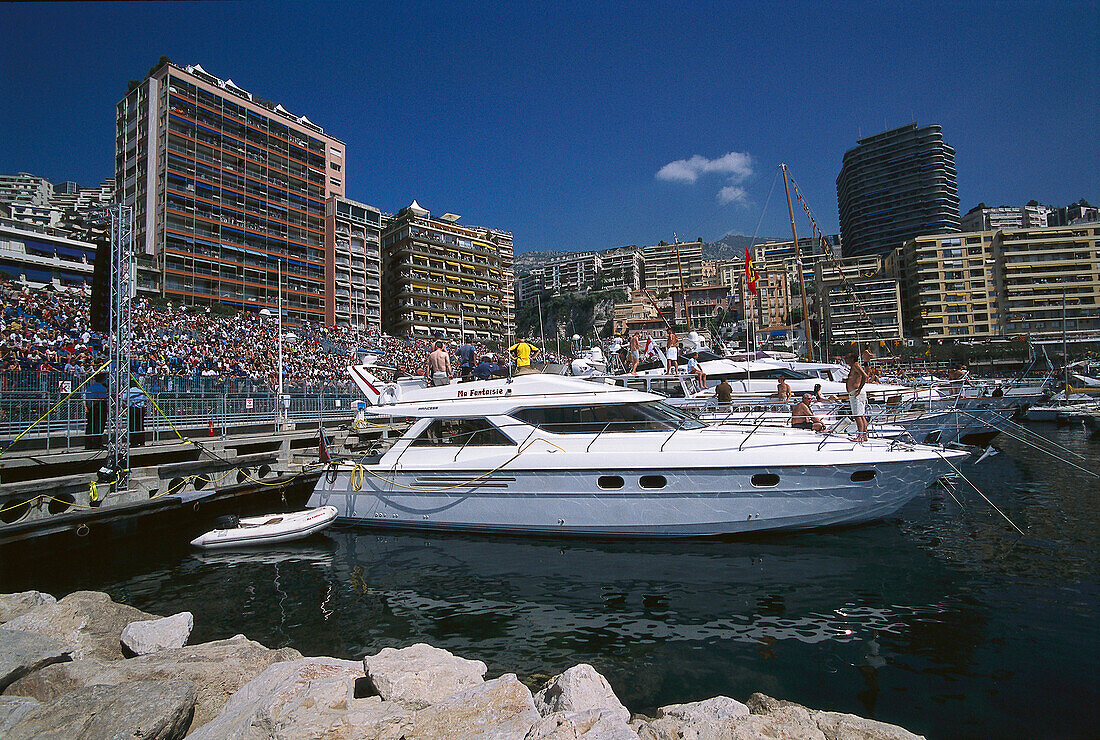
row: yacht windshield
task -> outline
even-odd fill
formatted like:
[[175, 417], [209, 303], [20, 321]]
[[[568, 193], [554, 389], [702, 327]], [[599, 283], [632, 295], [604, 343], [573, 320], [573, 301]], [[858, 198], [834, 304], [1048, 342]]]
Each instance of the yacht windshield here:
[[693, 417], [656, 400], [646, 403], [597, 405], [528, 407], [513, 412], [512, 416], [521, 421], [546, 431], [558, 434], [581, 434], [585, 433], [671, 431], [679, 429], [697, 429], [706, 426]]

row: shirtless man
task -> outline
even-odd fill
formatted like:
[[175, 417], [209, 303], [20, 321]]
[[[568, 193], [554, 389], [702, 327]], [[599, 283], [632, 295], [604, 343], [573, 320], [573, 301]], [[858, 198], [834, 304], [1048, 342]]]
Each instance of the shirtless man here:
[[678, 337], [674, 330], [669, 328], [666, 335], [666, 351], [667, 365], [666, 372], [669, 374], [678, 374]]
[[632, 362], [631, 374], [636, 375], [638, 367], [640, 363], [640, 343], [637, 333], [629, 335], [629, 355]]
[[801, 402], [795, 405], [792, 409], [791, 427], [805, 429], [820, 432], [825, 430], [825, 426], [821, 419], [814, 414], [811, 408], [810, 404], [813, 398], [812, 394], [804, 392]]
[[868, 422], [866, 416], [867, 394], [864, 388], [869, 376], [860, 364], [856, 352], [851, 352], [846, 359], [849, 365], [849, 373], [845, 380], [846, 388], [849, 394], [850, 407], [851, 413], [856, 422], [857, 430], [856, 442], [867, 442]]
[[792, 397], [792, 390], [783, 377], [777, 378], [777, 390], [776, 397], [781, 401], [786, 401]]
[[452, 373], [451, 368], [450, 356], [445, 347], [443, 341], [435, 341], [435, 349], [429, 354], [426, 374], [429, 379], [432, 386], [442, 386], [450, 383], [450, 378]]

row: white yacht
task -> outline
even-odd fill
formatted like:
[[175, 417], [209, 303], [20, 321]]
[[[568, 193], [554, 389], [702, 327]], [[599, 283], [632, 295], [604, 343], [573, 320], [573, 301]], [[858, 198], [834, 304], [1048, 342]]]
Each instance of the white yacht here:
[[859, 445], [846, 437], [786, 428], [708, 426], [647, 392], [563, 376], [535, 374], [430, 388], [421, 379], [382, 384], [365, 366], [353, 366], [350, 374], [371, 402], [370, 414], [411, 419], [409, 430], [388, 449], [363, 458], [335, 463], [320, 477], [309, 506], [335, 505], [341, 518], [379, 526], [423, 529], [606, 536], [685, 537], [860, 523], [889, 516], [951, 469], [950, 461], [966, 453], [904, 443], [873, 440]]

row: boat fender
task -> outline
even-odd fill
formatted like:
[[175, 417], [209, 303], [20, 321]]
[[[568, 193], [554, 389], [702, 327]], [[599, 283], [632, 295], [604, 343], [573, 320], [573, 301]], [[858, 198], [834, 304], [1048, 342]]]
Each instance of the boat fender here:
[[215, 520], [215, 529], [222, 530], [235, 529], [239, 527], [239, 516], [232, 514], [217, 517]]
[[[401, 402], [401, 391], [400, 386], [396, 383], [392, 382], [387, 384], [382, 389], [378, 401], [378, 405], [391, 405]], [[387, 403], [387, 398], [391, 399]]]

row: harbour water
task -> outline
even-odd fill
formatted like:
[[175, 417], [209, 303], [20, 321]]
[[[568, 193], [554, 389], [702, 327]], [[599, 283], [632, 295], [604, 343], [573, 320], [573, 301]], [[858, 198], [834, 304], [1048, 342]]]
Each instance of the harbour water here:
[[[620, 698], [633, 712], [723, 694], [743, 700], [755, 690], [810, 706], [871, 716], [932, 737], [1094, 737], [1100, 716], [1095, 668], [1098, 656], [1100, 480], [1003, 435], [996, 443], [1004, 452], [962, 471], [1028, 535], [1020, 536], [965, 484], [932, 488], [890, 521], [853, 528], [716, 541], [634, 542], [421, 535], [338, 528], [298, 545], [239, 552], [201, 553], [187, 547], [192, 531], [132, 537], [95, 550], [7, 553], [0, 565], [0, 592], [34, 588], [60, 595], [78, 589], [100, 590], [146, 611], [165, 614], [187, 609], [195, 614], [194, 643], [243, 633], [271, 647], [292, 646], [307, 654], [357, 658], [382, 648], [423, 641], [487, 663], [491, 675], [513, 671], [531, 685], [578, 662], [589, 662], [608, 677]], [[1090, 471], [1100, 471], [1100, 437], [1089, 438], [1081, 429], [1030, 428], [1066, 449], [1057, 454]]]

